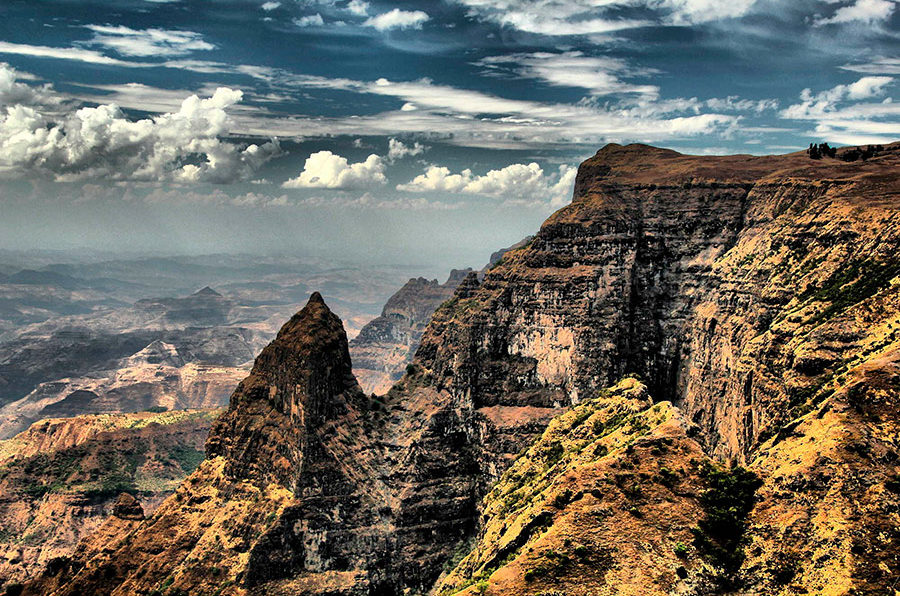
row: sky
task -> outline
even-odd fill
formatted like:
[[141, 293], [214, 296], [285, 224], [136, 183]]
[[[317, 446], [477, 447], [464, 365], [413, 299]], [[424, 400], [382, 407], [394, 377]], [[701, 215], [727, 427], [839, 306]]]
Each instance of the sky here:
[[900, 0], [440, 0], [418, 2], [346, 0], [3, 0], [0, 10], [0, 248], [147, 252], [152, 254], [229, 252], [315, 255], [357, 262], [419, 264], [437, 271], [454, 266], [481, 266], [491, 252], [534, 232], [548, 215], [570, 201], [578, 164], [608, 143], [646, 143], [695, 154], [788, 153], [822, 141], [841, 146], [900, 140], [900, 102], [894, 102], [900, 76]]

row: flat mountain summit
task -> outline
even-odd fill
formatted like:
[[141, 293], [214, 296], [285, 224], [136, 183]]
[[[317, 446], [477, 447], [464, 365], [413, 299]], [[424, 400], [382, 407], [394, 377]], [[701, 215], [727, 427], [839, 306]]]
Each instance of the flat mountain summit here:
[[67, 557], [24, 586], [23, 594], [318, 594], [322, 595], [461, 594], [889, 594], [900, 574], [900, 453], [896, 438], [900, 424], [900, 145], [894, 144], [854, 161], [805, 155], [700, 157], [639, 145], [605, 147], [580, 167], [573, 202], [550, 217], [531, 240], [504, 255], [483, 277], [471, 272], [432, 316], [406, 374], [384, 396], [365, 395], [353, 375], [347, 338], [340, 320], [316, 292], [261, 353], [209, 433], [205, 460], [152, 515], [114, 517]]

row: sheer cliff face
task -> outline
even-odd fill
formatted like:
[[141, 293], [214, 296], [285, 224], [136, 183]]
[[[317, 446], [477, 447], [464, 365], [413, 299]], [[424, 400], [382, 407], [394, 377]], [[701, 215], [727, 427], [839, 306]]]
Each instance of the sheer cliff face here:
[[[538, 594], [555, 582], [525, 578], [530, 565], [553, 570], [574, 595], [605, 585], [614, 593], [708, 593], [718, 580], [733, 585], [739, 573], [752, 588], [775, 594], [796, 582], [812, 591], [824, 580], [818, 568], [830, 560], [833, 582], [878, 591], [898, 569], [898, 561], [865, 553], [897, 550], [896, 495], [896, 359], [900, 313], [897, 255], [900, 151], [887, 151], [867, 162], [812, 161], [802, 154], [774, 157], [692, 157], [650, 147], [610, 145], [580, 167], [573, 203], [551, 217], [531, 242], [508, 253], [482, 280], [471, 272], [431, 320], [408, 374], [381, 398], [365, 397], [351, 374], [347, 343], [339, 321], [315, 295], [262, 353], [209, 437], [206, 462], [146, 522], [133, 522], [121, 544], [86, 553], [33, 586], [33, 593], [144, 593], [155, 589], [218, 590], [223, 594], [398, 594], [430, 591], [464, 541], [477, 536], [473, 552], [440, 586], [476, 592]], [[671, 535], [686, 541], [708, 488], [722, 479], [702, 469], [707, 455], [748, 462], [764, 480], [755, 497], [745, 496], [735, 531], [747, 528], [747, 558], [728, 558], [717, 577], [700, 558], [679, 565]], [[563, 565], [557, 551], [575, 537], [592, 550], [585, 560]], [[663, 467], [676, 474], [637, 495], [632, 485]], [[645, 380], [640, 389], [603, 390], [631, 373]], [[524, 455], [493, 493], [490, 486], [542, 432], [541, 442]], [[631, 542], [652, 539], [655, 557], [645, 558]], [[787, 573], [778, 564], [795, 551], [806, 557]], [[596, 572], [587, 582], [575, 581], [589, 563]], [[856, 533], [844, 542], [833, 538], [843, 527]], [[702, 555], [729, 536], [711, 536]], [[880, 387], [875, 393], [851, 389], [860, 383]], [[809, 494], [795, 501], [784, 498], [792, 489]], [[844, 521], [835, 525], [828, 509], [841, 510]], [[551, 492], [567, 488], [574, 493], [558, 501]], [[812, 484], [803, 479], [819, 470], [826, 475]], [[771, 529], [774, 522], [792, 528], [784, 534]], [[636, 507], [625, 517], [617, 508]]]
[[402, 377], [418, 346], [422, 335], [434, 312], [441, 304], [452, 297], [456, 288], [470, 270], [459, 270], [453, 269], [445, 283], [439, 284], [437, 280], [428, 280], [421, 277], [411, 279], [387, 301], [381, 315], [364, 326], [350, 344], [354, 373], [366, 393], [384, 394], [397, 381]]
[[618, 147], [611, 144], [581, 166], [572, 204], [553, 215], [527, 247], [508, 254], [501, 265], [487, 275], [482, 285], [437, 313], [419, 351], [418, 363], [433, 374], [435, 384], [480, 406], [571, 405], [629, 373], [641, 375], [654, 398], [675, 400], [704, 430], [704, 441], [713, 453], [743, 460], [759, 438], [779, 428], [823, 378], [881, 335], [868, 317], [855, 316], [851, 307], [887, 287], [900, 268], [895, 257], [900, 241], [897, 172], [900, 154], [895, 150], [867, 163], [816, 162], [801, 154], [773, 157], [693, 157], [643, 146]]

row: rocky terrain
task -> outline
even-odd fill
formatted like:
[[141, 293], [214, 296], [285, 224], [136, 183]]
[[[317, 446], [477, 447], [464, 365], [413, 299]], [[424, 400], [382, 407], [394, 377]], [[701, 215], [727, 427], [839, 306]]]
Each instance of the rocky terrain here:
[[[236, 257], [115, 261], [71, 265], [43, 264], [32, 257], [27, 266], [0, 280], [0, 438], [10, 437], [40, 418], [72, 416], [88, 413], [135, 412], [151, 407], [174, 409], [215, 407], [225, 404], [238, 381], [246, 375], [255, 356], [308, 295], [307, 283], [326, 288], [330, 299], [355, 330], [371, 319], [404, 272], [373, 269], [368, 271], [315, 266], [306, 263], [241, 259]], [[176, 297], [154, 297], [153, 291], [181, 292], [185, 286], [195, 288], [198, 278], [219, 281], [218, 291], [208, 286]]]
[[472, 271], [433, 316], [406, 375], [383, 396], [365, 396], [352, 374], [347, 338], [340, 321], [317, 293], [261, 353], [209, 434], [205, 461], [147, 520], [113, 518], [67, 557], [24, 586], [24, 594], [421, 594], [431, 592], [473, 594], [891, 594], [900, 575], [900, 507], [897, 397], [900, 390], [900, 143], [863, 161], [811, 160], [808, 155], [697, 157], [640, 145], [608, 145], [580, 167], [573, 202], [549, 218], [532, 241], [506, 254], [482, 279]]
[[420, 277], [411, 279], [387, 301], [380, 316], [367, 323], [350, 343], [350, 351], [353, 363], [353, 371], [365, 393], [383, 394], [404, 374], [407, 365], [411, 363], [424, 331], [434, 312], [441, 304], [452, 297], [456, 289], [470, 270], [459, 270], [453, 269], [445, 283]]
[[[0, 584], [15, 584], [62, 557], [70, 555], [80, 540], [97, 530], [110, 515], [141, 517], [152, 512], [202, 460], [204, 443], [210, 425], [219, 411], [208, 410], [165, 413], [144, 412], [42, 420], [14, 438], [0, 443]], [[122, 509], [124, 504], [135, 502], [131, 494], [139, 496], [141, 504]]]

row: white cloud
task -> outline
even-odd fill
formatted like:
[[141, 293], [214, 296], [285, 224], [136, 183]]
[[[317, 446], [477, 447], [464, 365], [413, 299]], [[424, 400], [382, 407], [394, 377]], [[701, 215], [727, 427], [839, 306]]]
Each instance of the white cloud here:
[[7, 105], [0, 119], [0, 170], [10, 175], [39, 172], [62, 181], [104, 177], [111, 179], [197, 181], [224, 183], [248, 176], [261, 165], [280, 151], [277, 141], [241, 148], [235, 144], [222, 141], [220, 137], [229, 132], [230, 120], [226, 110], [241, 100], [242, 92], [220, 87], [210, 97], [202, 99], [195, 95], [184, 100], [177, 111], [142, 120], [130, 121], [115, 104], [80, 109], [57, 116], [41, 107], [18, 103]]
[[800, 95], [801, 102], [790, 106], [781, 112], [782, 118], [805, 119], [817, 118], [835, 109], [836, 104], [848, 100], [860, 100], [876, 97], [884, 94], [886, 87], [893, 83], [894, 78], [886, 76], [866, 76], [853, 83], [845, 85], [838, 85], [832, 88], [814, 95], [809, 88], [803, 90]]
[[414, 178], [411, 182], [397, 186], [398, 190], [409, 192], [437, 192], [475, 194], [502, 198], [507, 203], [548, 203], [556, 208], [570, 199], [577, 169], [566, 165], [561, 166], [555, 176], [546, 175], [538, 163], [526, 164], [513, 164], [497, 170], [492, 170], [481, 176], [477, 176], [469, 169], [464, 170], [458, 174], [454, 174], [446, 167], [432, 165], [428, 167], [424, 173]]
[[888, 58], [880, 57], [866, 63], [852, 64], [845, 65], [841, 67], [843, 70], [871, 74], [882, 74], [887, 75], [892, 74], [896, 74], [900, 75], [900, 58]]
[[621, 81], [618, 75], [650, 74], [650, 71], [637, 71], [628, 67], [625, 61], [616, 58], [587, 56], [579, 51], [552, 53], [544, 52], [487, 57], [475, 63], [485, 67], [490, 71], [507, 67], [520, 76], [542, 80], [551, 85], [581, 88], [588, 90], [592, 95], [627, 94], [639, 94], [655, 97], [659, 94], [659, 88], [653, 85], [634, 85]]
[[864, 77], [847, 87], [847, 98], [853, 100], [865, 99], [882, 95], [886, 86], [892, 83], [894, 78], [886, 76], [874, 76], [870, 77]]
[[[507, 27], [530, 33], [552, 36], [598, 35], [657, 24], [688, 25], [743, 16], [751, 10], [757, 0], [490, 0], [458, 0], [469, 8], [471, 14]], [[642, 8], [649, 12], [646, 19], [620, 18], [621, 9]]]
[[888, 143], [900, 136], [900, 103], [894, 103], [890, 97], [877, 102], [871, 100], [883, 96], [895, 79], [885, 76], [868, 76], [848, 85], [839, 85], [814, 95], [810, 89], [804, 89], [800, 96], [801, 101], [786, 108], [780, 112], [781, 118], [814, 122], [814, 128], [805, 134], [811, 137], [844, 144], [863, 144]]
[[321, 14], [317, 13], [313, 15], [309, 15], [298, 18], [293, 21], [296, 26], [301, 27], [311, 27], [320, 26], [324, 25], [324, 20]]
[[262, 4], [261, 9], [267, 12], [277, 9], [281, 6], [281, 2], [270, 1]]
[[351, 0], [345, 8], [351, 13], [358, 16], [367, 16], [370, 5], [370, 3], [363, 0]]
[[282, 186], [286, 188], [309, 188], [346, 189], [363, 188], [373, 185], [385, 184], [387, 180], [384, 174], [384, 162], [378, 155], [372, 154], [363, 162], [350, 164], [347, 159], [328, 151], [320, 151], [313, 154], [306, 160], [303, 171], [296, 177], [285, 182]]
[[136, 30], [123, 26], [111, 26], [90, 25], [86, 27], [95, 33], [93, 37], [87, 44], [98, 45], [112, 49], [121, 55], [138, 57], [157, 56], [163, 56], [167, 57], [184, 55], [197, 51], [215, 50], [215, 46], [205, 41], [201, 34], [189, 31], [154, 29]]
[[406, 145], [401, 141], [394, 138], [389, 138], [389, 147], [387, 157], [388, 162], [393, 162], [406, 157], [415, 156], [422, 154], [427, 150], [427, 147], [417, 142], [410, 145]]
[[885, 21], [890, 18], [897, 6], [896, 0], [856, 0], [852, 5], [840, 6], [830, 18], [819, 19], [815, 21], [815, 25], [837, 24], [859, 22], [871, 25]]
[[96, 51], [79, 48], [61, 48], [4, 42], [0, 41], [0, 53], [7, 54], [23, 55], [35, 57], [69, 60], [78, 61], [87, 63], [131, 67], [146, 67], [146, 64], [124, 61], [105, 56]]
[[757, 0], [666, 0], [660, 4], [670, 9], [669, 19], [676, 24], [694, 24], [731, 18], [740, 17], [748, 13]]
[[[626, 141], [654, 142], [659, 140], [725, 132], [735, 127], [740, 117], [716, 113], [702, 113], [703, 103], [696, 100], [686, 100], [666, 105], [664, 111], [658, 110], [660, 102], [646, 102], [628, 107], [585, 103], [565, 104], [509, 99], [477, 91], [433, 84], [427, 80], [396, 82], [380, 79], [372, 82], [316, 77], [298, 77], [291, 82], [297, 86], [320, 89], [334, 89], [395, 97], [404, 105], [413, 104], [417, 110], [402, 109], [372, 115], [337, 118], [294, 119], [268, 122], [274, 128], [262, 127], [255, 129], [257, 134], [304, 134], [429, 135], [437, 136], [457, 145], [501, 148], [544, 147], [557, 143], [595, 145], [601, 142]], [[676, 117], [668, 117], [678, 111], [686, 114]]]
[[412, 11], [406, 11], [395, 8], [390, 11], [368, 19], [362, 25], [369, 26], [381, 31], [396, 29], [419, 29], [426, 22], [430, 19], [428, 14], [420, 10]]
[[228, 64], [220, 62], [184, 59], [161, 62], [139, 62], [118, 59], [106, 56], [96, 51], [73, 47], [64, 48], [11, 43], [0, 41], [0, 54], [8, 54], [83, 62], [89, 64], [97, 64], [127, 68], [167, 68], [183, 70], [206, 74], [239, 74], [270, 82], [274, 76], [286, 74], [269, 67], [241, 64]]
[[38, 88], [17, 81], [18, 72], [6, 63], [0, 63], [0, 107], [17, 104], [28, 105], [51, 103], [59, 103], [58, 98], [53, 97], [51, 88], [48, 84]]
[[452, 174], [449, 168], [441, 166], [431, 165], [426, 169], [425, 173], [417, 176], [409, 183], [398, 185], [396, 189], [409, 192], [437, 191], [455, 193], [462, 192], [473, 179], [473, 174], [471, 170], [467, 169], [458, 174]]

